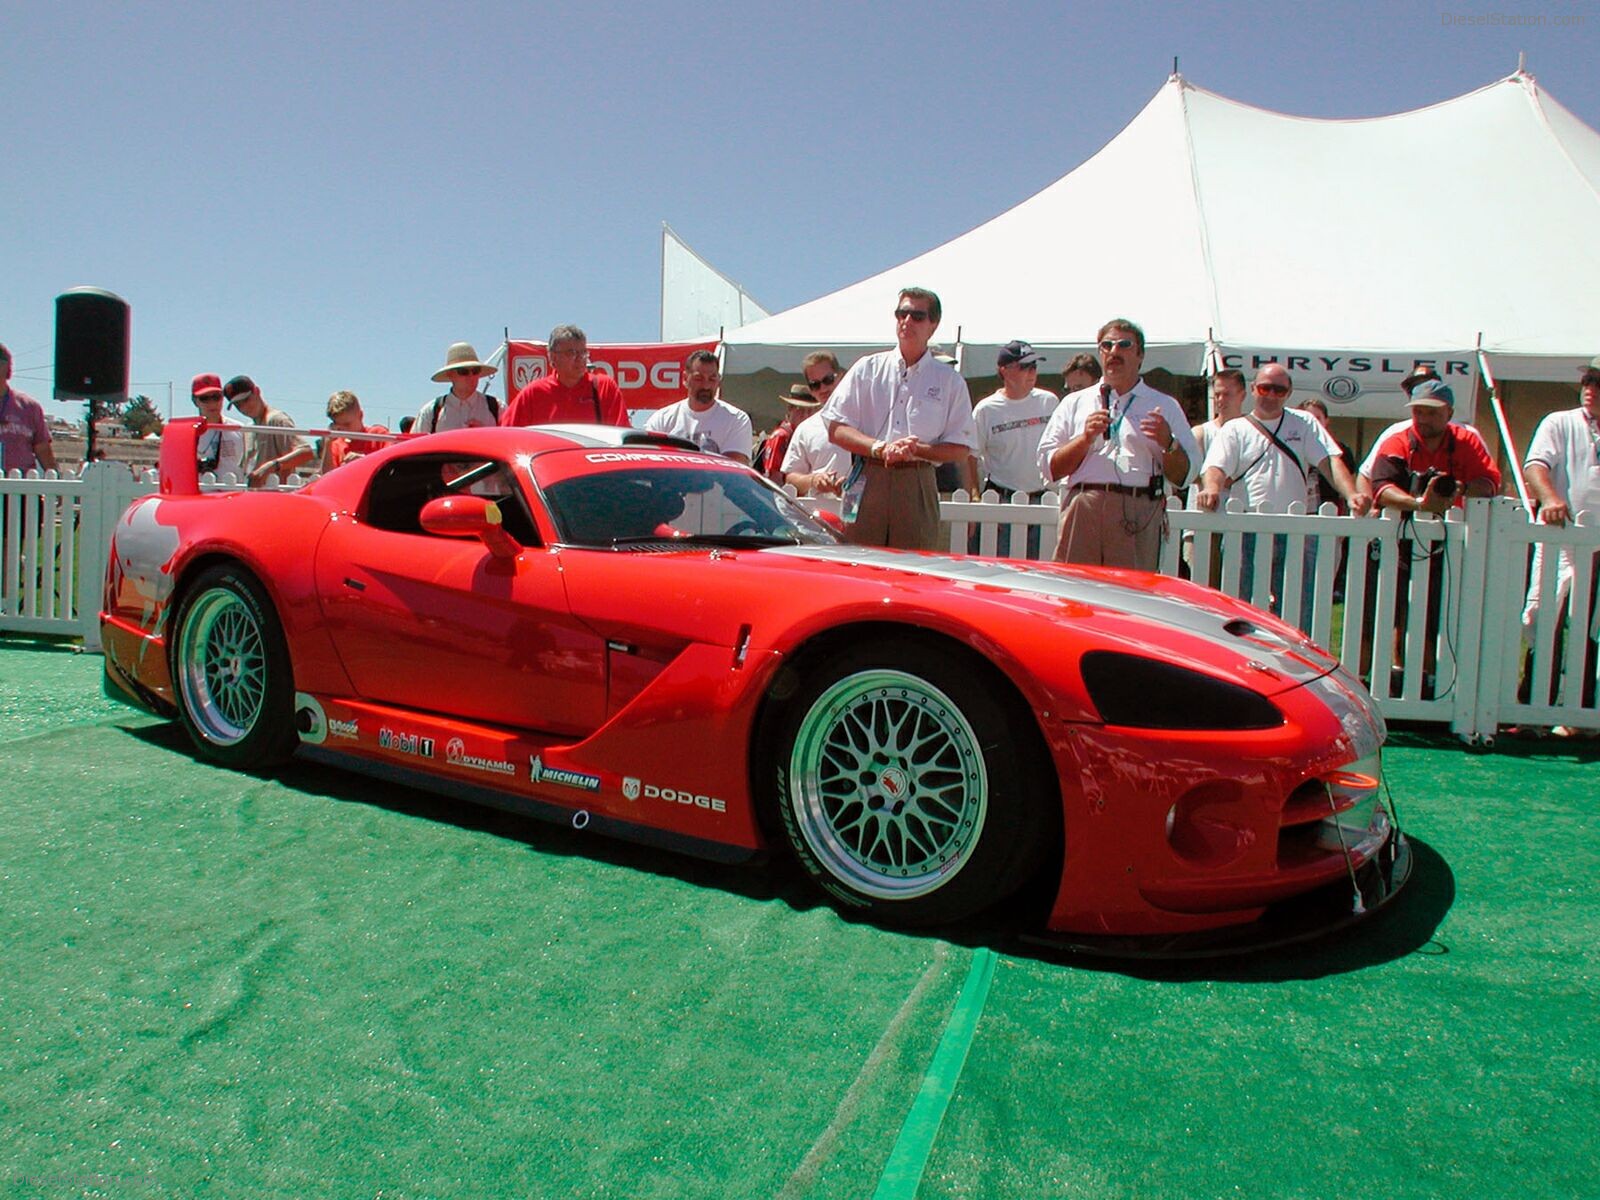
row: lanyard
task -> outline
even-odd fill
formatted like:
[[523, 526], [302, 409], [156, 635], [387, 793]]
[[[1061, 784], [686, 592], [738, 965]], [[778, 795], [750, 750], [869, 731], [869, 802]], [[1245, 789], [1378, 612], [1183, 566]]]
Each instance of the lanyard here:
[[[1137, 397], [1136, 388], [1129, 391], [1123, 399], [1121, 412], [1116, 414], [1109, 424], [1105, 435], [1107, 444], [1112, 444], [1116, 443], [1119, 431], [1133, 404]], [[1115, 395], [1108, 390], [1106, 396], [1108, 411], [1114, 411]]]

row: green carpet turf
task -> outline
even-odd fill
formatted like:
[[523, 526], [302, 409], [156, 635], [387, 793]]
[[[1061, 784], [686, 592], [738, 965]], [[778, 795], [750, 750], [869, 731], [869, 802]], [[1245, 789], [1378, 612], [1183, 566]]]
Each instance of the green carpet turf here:
[[[907, 936], [848, 921], [814, 900], [790, 869], [728, 869], [596, 839], [302, 764], [264, 780], [199, 764], [178, 731], [99, 697], [99, 659], [36, 644], [0, 644], [0, 745], [7, 781], [0, 830], [0, 1196], [910, 1196], [881, 1181], [892, 1156], [922, 1169], [919, 1197], [1592, 1196], [1600, 1137], [1596, 964], [1600, 934], [1600, 797], [1592, 751], [1554, 742], [1471, 755], [1448, 740], [1396, 737], [1388, 757], [1391, 786], [1419, 846], [1418, 878], [1394, 910], [1333, 940], [1251, 958], [1167, 966], [1052, 957], [978, 934]], [[948, 1103], [929, 1124], [905, 1123], [937, 1055], [952, 1066]], [[1001, 951], [986, 992], [971, 969], [989, 945]]]

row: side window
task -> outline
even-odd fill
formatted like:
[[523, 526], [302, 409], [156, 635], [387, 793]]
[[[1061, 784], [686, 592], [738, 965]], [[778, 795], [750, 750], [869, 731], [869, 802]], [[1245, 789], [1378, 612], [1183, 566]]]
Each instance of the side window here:
[[463, 460], [459, 458], [408, 456], [390, 461], [371, 479], [362, 517], [370, 526], [394, 532], [428, 536], [421, 526], [420, 511], [432, 500], [450, 494], [471, 494], [494, 500], [500, 507], [505, 531], [523, 545], [537, 545], [538, 538], [521, 490], [508, 465], [492, 460]]

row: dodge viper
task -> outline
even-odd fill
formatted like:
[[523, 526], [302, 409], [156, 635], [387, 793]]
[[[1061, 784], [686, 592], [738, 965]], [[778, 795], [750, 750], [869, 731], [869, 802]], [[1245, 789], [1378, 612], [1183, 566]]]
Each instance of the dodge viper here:
[[101, 619], [108, 693], [181, 722], [202, 757], [260, 772], [294, 755], [600, 832], [729, 862], [786, 853], [839, 904], [891, 925], [959, 921], [1024, 889], [1053, 896], [1042, 937], [1160, 939], [1252, 928], [1292, 901], [1333, 894], [1344, 913], [1374, 910], [1404, 883], [1411, 856], [1379, 792], [1385, 724], [1364, 688], [1328, 654], [1283, 622], [1208, 589], [1145, 573], [859, 547], [747, 467], [655, 434], [590, 426], [464, 430], [406, 439], [290, 491], [202, 491], [193, 454], [200, 422], [173, 421], [163, 437], [160, 492], [135, 501], [116, 527]]

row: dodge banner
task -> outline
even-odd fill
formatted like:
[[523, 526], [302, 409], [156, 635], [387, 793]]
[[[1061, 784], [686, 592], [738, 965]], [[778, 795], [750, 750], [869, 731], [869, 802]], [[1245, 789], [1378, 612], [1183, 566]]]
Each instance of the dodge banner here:
[[[589, 345], [590, 369], [611, 375], [621, 391], [628, 410], [653, 410], [683, 398], [683, 362], [691, 352], [702, 349], [716, 352], [719, 343], [713, 340], [682, 343], [624, 344], [593, 344]], [[506, 380], [508, 401], [523, 387], [548, 373], [549, 365], [546, 342], [511, 340], [506, 347]]]

